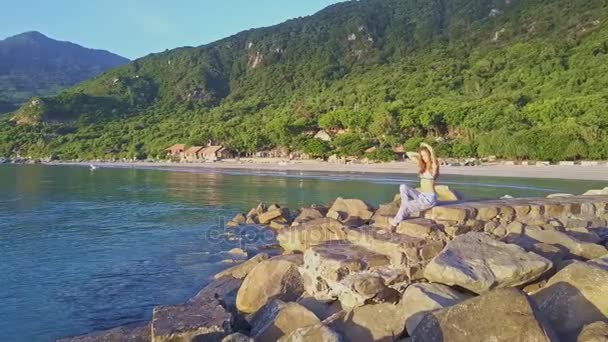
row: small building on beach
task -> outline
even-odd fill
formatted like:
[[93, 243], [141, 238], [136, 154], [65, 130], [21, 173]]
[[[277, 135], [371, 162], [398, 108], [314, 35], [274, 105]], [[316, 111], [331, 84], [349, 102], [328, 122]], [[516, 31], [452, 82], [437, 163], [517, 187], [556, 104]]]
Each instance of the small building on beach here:
[[202, 159], [200, 154], [203, 149], [204, 151], [204, 146], [192, 146], [185, 151], [183, 155], [183, 160], [188, 161], [198, 161]]
[[186, 150], [186, 145], [184, 144], [176, 144], [164, 150], [167, 152], [167, 156], [175, 158], [183, 158], [184, 154]]
[[211, 145], [204, 148], [199, 152], [200, 158], [206, 161], [215, 161], [229, 158], [233, 157], [231, 152], [222, 146], [220, 145]]
[[405, 147], [404, 149], [403, 145], [397, 145], [392, 148], [392, 150], [397, 156], [397, 160], [403, 161], [404, 159], [405, 161], [406, 154]]

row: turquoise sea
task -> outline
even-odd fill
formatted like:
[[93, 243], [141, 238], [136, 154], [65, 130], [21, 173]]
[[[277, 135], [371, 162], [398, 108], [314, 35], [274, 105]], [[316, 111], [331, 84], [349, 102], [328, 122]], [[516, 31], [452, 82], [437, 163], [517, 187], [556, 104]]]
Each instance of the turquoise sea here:
[[[229, 266], [228, 249], [239, 247], [253, 251], [274, 239], [271, 232], [252, 227], [242, 230], [222, 230], [223, 222], [263, 201], [282, 204], [294, 208], [313, 203], [327, 203], [338, 196], [361, 198], [375, 204], [391, 201], [400, 182], [415, 182], [415, 176], [284, 172], [192, 171], [182, 170], [90, 169], [76, 166], [1, 165], [0, 172], [0, 333], [4, 341], [45, 341], [148, 320], [154, 305], [183, 303], [207, 283], [212, 275]], [[443, 176], [441, 182], [462, 192], [467, 199], [491, 199], [507, 194], [517, 197], [543, 196], [556, 192], [580, 193], [590, 188], [605, 187], [605, 182], [452, 176]]]

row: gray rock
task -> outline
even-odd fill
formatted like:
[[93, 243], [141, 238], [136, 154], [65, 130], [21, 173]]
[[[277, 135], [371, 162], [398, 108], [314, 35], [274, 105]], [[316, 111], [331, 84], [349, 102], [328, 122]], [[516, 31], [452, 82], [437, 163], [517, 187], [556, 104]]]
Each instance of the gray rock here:
[[549, 279], [545, 287], [532, 296], [537, 303], [540, 309], [550, 322], [560, 336], [566, 340], [575, 338], [585, 325], [599, 321], [607, 320], [608, 314], [608, 270], [592, 263], [576, 262], [566, 267]]
[[527, 252], [519, 246], [506, 244], [495, 240], [482, 233], [469, 233], [457, 237], [447, 245], [441, 253], [431, 260], [424, 270], [424, 275], [429, 281], [449, 285], [456, 285], [477, 293], [483, 293], [496, 288], [519, 286], [533, 281], [537, 279], [552, 267], [551, 261], [532, 253]]
[[119, 327], [105, 331], [102, 331], [80, 336], [58, 340], [58, 342], [151, 342], [150, 327], [150, 323], [144, 324], [125, 326]]
[[195, 341], [199, 340], [210, 341], [220, 341], [226, 336], [232, 333], [232, 323], [233, 317], [221, 304], [218, 300], [214, 299], [208, 299], [210, 300], [193, 303], [188, 303], [183, 305], [161, 306], [155, 307], [153, 311], [152, 328], [152, 341], [157, 342], [182, 341]]
[[417, 327], [411, 337], [411, 342], [443, 341], [458, 342], [483, 341], [504, 342], [522, 341], [531, 342], [557, 341], [554, 332], [544, 324], [537, 310], [525, 294], [519, 290], [511, 288], [494, 290], [478, 297], [467, 300], [459, 304], [427, 314]]

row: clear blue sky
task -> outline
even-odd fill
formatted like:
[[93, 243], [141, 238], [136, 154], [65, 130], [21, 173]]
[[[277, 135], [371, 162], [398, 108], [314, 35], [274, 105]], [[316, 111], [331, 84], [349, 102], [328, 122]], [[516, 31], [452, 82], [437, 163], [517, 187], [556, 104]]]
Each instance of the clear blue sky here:
[[71, 41], [87, 47], [108, 50], [132, 59], [151, 53], [182, 46], [196, 46], [217, 40], [249, 28], [273, 25], [295, 17], [309, 15], [340, 0], [144, 0], [0, 0], [2, 11], [0, 22], [0, 39], [27, 31], [38, 31], [54, 39]]

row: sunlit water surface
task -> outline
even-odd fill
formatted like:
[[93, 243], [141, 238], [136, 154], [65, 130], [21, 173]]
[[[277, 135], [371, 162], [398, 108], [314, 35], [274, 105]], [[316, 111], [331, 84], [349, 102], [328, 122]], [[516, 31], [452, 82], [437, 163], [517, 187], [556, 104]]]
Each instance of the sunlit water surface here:
[[[327, 203], [338, 196], [362, 198], [373, 204], [388, 202], [397, 191], [396, 184], [415, 181], [415, 176], [283, 172], [246, 173], [235, 171], [184, 172], [184, 170], [90, 169], [64, 166], [22, 166], [0, 165], [0, 332], [4, 341], [47, 341], [150, 319], [152, 306], [184, 302], [210, 281], [210, 276], [231, 265], [226, 261], [233, 258], [225, 252], [236, 246], [251, 250], [273, 238], [264, 233], [265, 240], [241, 239], [238, 231], [228, 231], [219, 237], [210, 238], [210, 231], [221, 232], [222, 221], [246, 210], [262, 200], [295, 208], [314, 203]], [[590, 188], [604, 187], [602, 182], [449, 176], [444, 176], [441, 182], [461, 191], [468, 199], [496, 198], [508, 194], [516, 197], [543, 196], [555, 192], [579, 193]]]

